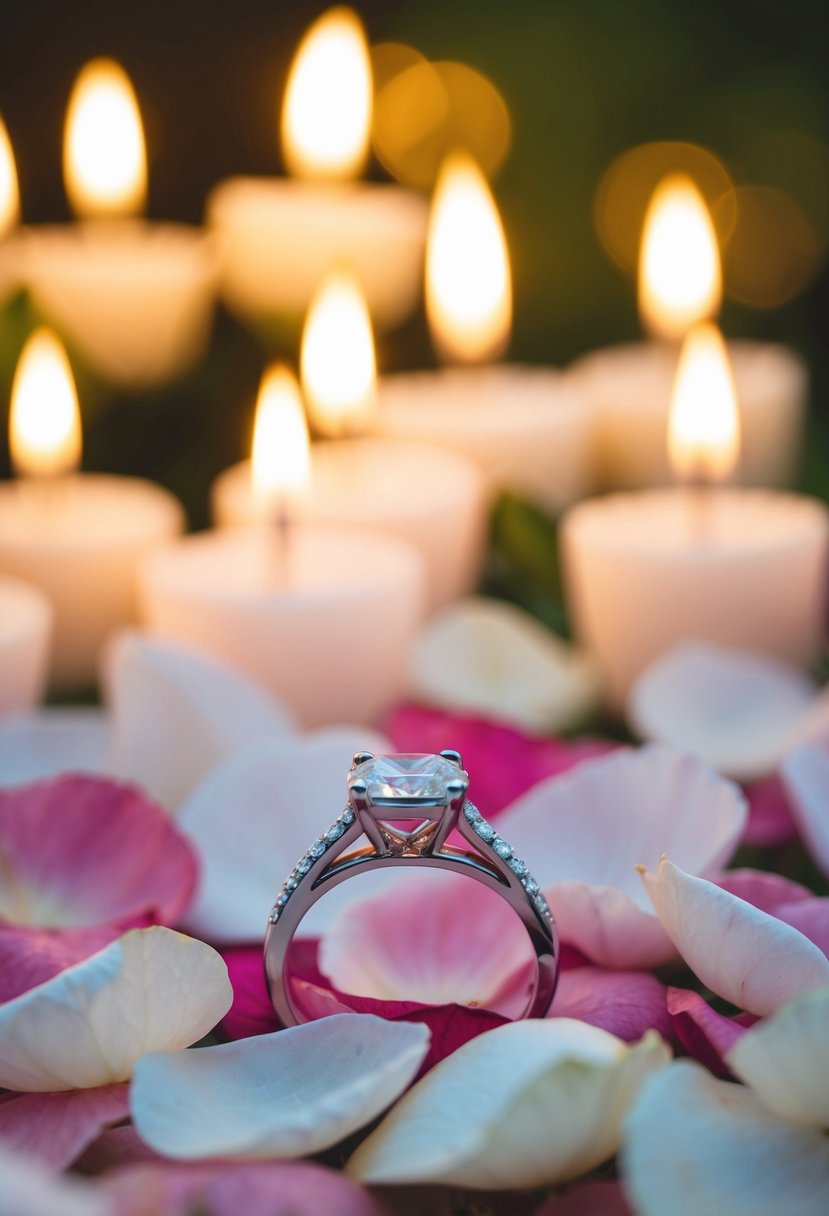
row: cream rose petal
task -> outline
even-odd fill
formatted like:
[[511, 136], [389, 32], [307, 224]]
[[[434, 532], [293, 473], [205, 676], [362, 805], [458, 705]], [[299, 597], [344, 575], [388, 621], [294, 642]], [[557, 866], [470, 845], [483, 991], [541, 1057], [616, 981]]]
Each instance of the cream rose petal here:
[[628, 696], [627, 715], [631, 728], [643, 739], [658, 741], [698, 757], [723, 774], [744, 781], [755, 780], [773, 772], [813, 716], [819, 691], [813, 681], [796, 669], [770, 657], [699, 641], [686, 642], [662, 656], [639, 676]]
[[223, 1157], [254, 1159], [303, 1156], [324, 1150], [371, 1121], [390, 1105], [413, 1079], [429, 1047], [429, 1029], [417, 1023], [392, 1022], [370, 1015], [346, 1014], [332, 1016], [282, 1031], [199, 1050], [147, 1055], [136, 1065], [130, 1100], [135, 1127], [144, 1141], [164, 1156], [187, 1160]]
[[735, 1073], [758, 1093], [769, 1108], [784, 1118], [829, 1130], [829, 986], [797, 998], [783, 1006], [777, 1013], [749, 1030], [726, 1055], [726, 1061]]
[[623, 1183], [638, 1216], [807, 1216], [824, 1216], [829, 1209], [829, 1141], [822, 1132], [779, 1119], [748, 1088], [716, 1079], [698, 1064], [682, 1059], [646, 1080], [625, 1123], [625, 1142], [621, 1158]]
[[709, 873], [728, 861], [746, 823], [747, 807], [737, 786], [718, 775], [700, 761], [656, 743], [642, 748], [621, 750], [581, 764], [575, 770], [543, 781], [511, 805], [498, 820], [498, 831], [528, 863], [549, 900], [562, 937], [600, 965], [625, 968], [649, 967], [673, 956], [672, 944], [657, 920], [635, 872], [638, 863], [654, 865], [666, 851], [693, 873]]
[[782, 766], [781, 775], [796, 822], [813, 858], [825, 874], [829, 875], [829, 753], [811, 745], [796, 750]]
[[794, 928], [706, 880], [690, 876], [672, 862], [662, 858], [653, 874], [643, 871], [641, 878], [662, 924], [680, 954], [705, 986], [740, 1008], [759, 1015], [771, 1014], [791, 997], [829, 984], [829, 961], [819, 948]]
[[651, 1031], [633, 1049], [603, 1030], [569, 1019], [517, 1021], [476, 1037], [439, 1064], [405, 1096], [348, 1160], [347, 1174], [363, 1182], [373, 1184], [429, 1182], [493, 1189], [549, 1185], [575, 1178], [610, 1157], [620, 1145], [622, 1119], [645, 1075], [666, 1063], [670, 1053], [660, 1037]]
[[13, 714], [0, 718], [0, 788], [22, 784], [68, 772], [97, 774], [111, 772], [111, 730], [107, 717], [101, 710], [85, 707], [37, 709]]
[[111, 945], [37, 987], [0, 1006], [0, 1086], [20, 1091], [47, 1092], [99, 1087], [127, 1080], [137, 1059], [147, 1052], [182, 1048], [202, 1038], [227, 1012], [233, 997], [224, 962], [211, 947], [161, 926], [130, 931]]
[[[317, 837], [330, 827], [344, 807], [347, 795], [345, 778], [355, 750], [390, 751], [387, 741], [375, 732], [357, 726], [328, 727], [297, 737], [256, 745], [237, 753], [215, 768], [182, 805], [176, 822], [197, 850], [201, 864], [201, 880], [183, 927], [212, 941], [228, 944], [261, 939], [281, 882]], [[336, 892], [319, 903], [303, 927], [304, 934], [341, 906], [365, 893], [365, 887], [347, 884], [348, 890]]]
[[475, 714], [533, 732], [556, 732], [584, 719], [597, 704], [602, 687], [598, 664], [585, 654], [566, 644], [519, 607], [495, 599], [471, 598], [451, 605], [429, 621], [415, 642], [410, 657], [409, 690], [414, 699], [454, 712]]
[[113, 762], [116, 775], [135, 780], [169, 809], [175, 809], [201, 778], [221, 759], [254, 742], [293, 734], [294, 722], [287, 709], [262, 687], [220, 660], [138, 631], [126, 631], [118, 635], [105, 652], [102, 677], [113, 726]]
[[38, 1161], [16, 1150], [12, 1152], [0, 1146], [0, 1216], [111, 1216], [112, 1206], [110, 1199], [91, 1184], [72, 1178], [58, 1177]]

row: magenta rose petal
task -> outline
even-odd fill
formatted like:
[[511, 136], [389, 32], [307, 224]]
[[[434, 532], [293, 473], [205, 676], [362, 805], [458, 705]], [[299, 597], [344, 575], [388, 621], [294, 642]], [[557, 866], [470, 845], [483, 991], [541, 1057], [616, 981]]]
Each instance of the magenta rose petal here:
[[777, 847], [797, 837], [797, 828], [783, 782], [776, 773], [747, 785], [744, 790], [749, 805], [749, 816], [743, 839], [745, 844], [768, 848]]
[[598, 1181], [578, 1184], [570, 1187], [562, 1194], [554, 1196], [536, 1212], [534, 1216], [634, 1216], [633, 1210], [629, 1205], [620, 1184], [615, 1181]]
[[539, 739], [511, 728], [476, 718], [441, 712], [413, 705], [404, 705], [392, 713], [382, 727], [399, 751], [437, 753], [448, 746], [460, 751], [471, 777], [470, 796], [486, 818], [492, 817], [541, 780], [569, 770], [583, 761], [613, 750], [615, 745], [596, 740], [581, 740], [574, 742], [552, 738]]
[[270, 1162], [244, 1164], [222, 1163], [205, 1165], [139, 1164], [119, 1170], [103, 1182], [102, 1188], [115, 1205], [110, 1216], [190, 1216], [196, 1211], [210, 1212], [210, 1216], [311, 1216], [383, 1216], [384, 1209], [374, 1197], [348, 1180], [343, 1174], [306, 1162]]
[[115, 1084], [97, 1088], [55, 1093], [29, 1093], [8, 1095], [0, 1104], [0, 1142], [4, 1147], [31, 1154], [56, 1170], [64, 1169], [71, 1165], [105, 1129], [129, 1117], [128, 1085]]
[[716, 885], [765, 912], [777, 916], [778, 908], [813, 898], [812, 892], [805, 886], [774, 872], [757, 870], [748, 867], [726, 871], [716, 878]]
[[747, 1026], [716, 1012], [699, 993], [670, 987], [667, 994], [667, 1007], [676, 1037], [689, 1055], [696, 1059], [717, 1076], [729, 1079], [732, 1075], [724, 1059], [726, 1053], [747, 1030]]
[[808, 899], [797, 900], [791, 903], [778, 905], [776, 912], [778, 918], [797, 930], [821, 949], [829, 957], [829, 898], [821, 897], [813, 897]]
[[135, 787], [92, 775], [66, 775], [0, 792], [0, 843], [11, 878], [0, 895], [0, 914], [6, 922], [66, 928], [109, 923], [128, 924], [175, 921], [189, 902], [196, 883], [197, 863], [194, 851], [163, 810]]
[[668, 1041], [671, 1037], [671, 1023], [666, 1004], [666, 989], [651, 973], [639, 971], [613, 971], [591, 966], [586, 966], [562, 971], [549, 1017], [566, 1017], [578, 1019], [608, 1031], [627, 1042], [636, 1042], [648, 1029], [655, 1029]]

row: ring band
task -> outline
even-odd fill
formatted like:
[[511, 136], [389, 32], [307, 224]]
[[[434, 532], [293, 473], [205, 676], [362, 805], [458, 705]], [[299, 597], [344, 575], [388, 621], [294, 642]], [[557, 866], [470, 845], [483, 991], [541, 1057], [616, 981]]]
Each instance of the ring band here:
[[[300, 859], [283, 884], [269, 917], [264, 950], [265, 971], [273, 1005], [282, 1026], [294, 1026], [306, 1020], [292, 1000], [288, 950], [297, 928], [313, 905], [337, 885], [360, 874], [387, 866], [439, 868], [470, 877], [503, 897], [520, 919], [531, 942], [537, 966], [533, 985], [522, 1017], [543, 1017], [551, 1004], [558, 976], [558, 945], [555, 926], [546, 900], [525, 864], [465, 796], [469, 781], [458, 752], [447, 750], [437, 755], [393, 755], [376, 758], [369, 753], [356, 752], [347, 779], [349, 800], [342, 814]], [[446, 843], [455, 827], [469, 848], [462, 849]], [[400, 823], [417, 822], [411, 830], [402, 830]], [[363, 836], [369, 844], [355, 848]]]

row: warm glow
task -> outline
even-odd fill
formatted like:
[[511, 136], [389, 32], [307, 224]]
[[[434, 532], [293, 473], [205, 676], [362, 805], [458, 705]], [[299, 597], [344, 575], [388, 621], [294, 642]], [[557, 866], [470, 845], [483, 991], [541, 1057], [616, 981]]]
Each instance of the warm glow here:
[[435, 344], [448, 359], [472, 363], [494, 358], [504, 350], [509, 339], [512, 311], [511, 278], [508, 251], [503, 227], [489, 185], [475, 162], [467, 156], [456, 152], [445, 160], [438, 178], [429, 222], [426, 257], [426, 311]]
[[64, 138], [64, 180], [70, 203], [76, 214], [86, 217], [131, 215], [140, 212], [145, 205], [147, 180], [144, 136], [136, 97], [129, 78], [120, 66], [112, 60], [98, 59], [87, 64], [76, 79], [67, 110]]
[[0, 239], [19, 219], [19, 190], [15, 162], [12, 148], [4, 122], [0, 116]]
[[364, 297], [355, 279], [344, 271], [335, 269], [327, 275], [310, 305], [303, 332], [301, 347], [301, 380], [311, 420], [318, 433], [329, 436], [360, 433], [366, 430], [373, 418], [376, 402], [376, 365], [371, 321]]
[[672, 174], [664, 179], [653, 194], [645, 219], [639, 261], [639, 307], [643, 322], [650, 332], [668, 340], [681, 340], [691, 327], [698, 322], [716, 316], [720, 308], [722, 285], [720, 258], [715, 229], [704, 199], [692, 180], [684, 174]]
[[367, 158], [371, 125], [373, 85], [368, 46], [361, 22], [351, 8], [336, 7], [323, 14], [308, 30], [301, 43], [289, 73], [281, 120], [281, 137], [284, 158], [289, 172], [298, 177], [324, 179], [346, 179], [359, 173]]
[[79, 466], [81, 454], [81, 428], [79, 407], [72, 371], [64, 348], [51, 331], [41, 327], [29, 338], [20, 356], [12, 387], [9, 432], [11, 459], [16, 472], [24, 476], [47, 477], [68, 474]]
[[257, 402], [252, 451], [251, 471], [254, 499], [263, 519], [283, 511], [294, 515], [304, 504], [308, 493], [310, 476], [308, 432], [298, 383], [292, 371], [283, 364], [274, 364], [263, 375]]
[[685, 480], [707, 482], [724, 480], [733, 470], [739, 457], [740, 425], [736, 394], [725, 344], [717, 326], [710, 322], [699, 324], [689, 333], [682, 348], [672, 398], [668, 437], [669, 457], [675, 473]]

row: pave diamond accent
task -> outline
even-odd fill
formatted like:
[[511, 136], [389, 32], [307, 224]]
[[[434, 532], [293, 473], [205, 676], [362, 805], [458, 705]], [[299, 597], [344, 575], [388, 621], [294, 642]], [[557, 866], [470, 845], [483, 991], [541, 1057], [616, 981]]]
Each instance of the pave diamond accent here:
[[455, 763], [439, 755], [405, 753], [375, 757], [360, 764], [349, 773], [348, 782], [349, 786], [356, 781], [366, 782], [369, 801], [374, 805], [393, 806], [398, 803], [432, 805], [442, 805], [447, 799], [447, 786], [458, 779], [461, 771]]
[[347, 807], [329, 829], [314, 843], [297, 863], [282, 885], [269, 918], [270, 924], [276, 924], [282, 912], [288, 903], [291, 896], [301, 885], [310, 871], [325, 854], [344, 834], [355, 821], [355, 816], [352, 807]]
[[506, 862], [510, 869], [519, 879], [529, 901], [540, 917], [552, 924], [552, 914], [538, 883], [531, 875], [525, 863], [513, 853], [511, 846], [497, 834], [495, 830], [471, 803], [467, 801], [463, 811], [464, 817], [481, 840], [500, 858]]

